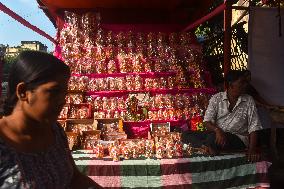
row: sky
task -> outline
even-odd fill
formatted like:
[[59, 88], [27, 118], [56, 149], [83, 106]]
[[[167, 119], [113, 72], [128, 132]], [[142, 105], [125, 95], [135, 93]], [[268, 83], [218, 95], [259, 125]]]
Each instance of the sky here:
[[[24, 26], [9, 16], [1, 11], [0, 12], [0, 44], [12, 46], [17, 46], [21, 44], [21, 41], [35, 41], [33, 40], [39, 41], [44, 44], [48, 47], [48, 51], [53, 51], [54, 49], [53, 43], [49, 41], [49, 40], [28, 28]], [[13, 11], [22, 17], [29, 22], [45, 32], [54, 38], [56, 34], [56, 30], [52, 23], [44, 13], [38, 6], [36, 0], [0, 0], [0, 2]]]

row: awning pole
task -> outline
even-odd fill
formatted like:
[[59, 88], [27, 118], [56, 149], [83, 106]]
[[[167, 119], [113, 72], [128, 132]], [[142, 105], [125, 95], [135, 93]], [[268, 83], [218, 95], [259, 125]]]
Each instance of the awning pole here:
[[[225, 0], [224, 2], [226, 6], [226, 7], [224, 11], [224, 47], [223, 53], [224, 51], [224, 62], [223, 69], [225, 78], [227, 74], [230, 70], [231, 66], [231, 47], [232, 31], [231, 27], [232, 15], [232, 10], [231, 6], [232, 6], [231, 2]], [[226, 83], [225, 86], [226, 88]]]
[[11, 10], [3, 4], [0, 1], [0, 11], [4, 11], [3, 12], [11, 17], [23, 25], [27, 27], [37, 33], [41, 35], [49, 40], [55, 44], [57, 44], [56, 40], [54, 39], [49, 35], [43, 31], [41, 30], [37, 27], [31, 24], [23, 18]]
[[217, 15], [223, 11], [224, 11], [225, 7], [225, 4], [224, 3], [222, 4], [216, 8], [211, 12], [203, 17], [197, 20], [193, 23], [189, 25], [184, 29], [182, 30], [184, 31], [188, 31], [194, 29], [200, 25], [201, 24], [207, 21]]

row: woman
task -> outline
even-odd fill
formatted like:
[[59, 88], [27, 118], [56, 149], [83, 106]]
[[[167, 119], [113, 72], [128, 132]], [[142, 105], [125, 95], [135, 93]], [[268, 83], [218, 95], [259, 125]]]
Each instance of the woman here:
[[86, 176], [82, 175], [77, 169], [70, 152], [66, 136], [63, 130], [56, 122], [58, 116], [65, 102], [65, 98], [67, 91], [67, 86], [70, 75], [70, 70], [62, 61], [46, 53], [35, 51], [23, 51], [11, 68], [9, 77], [7, 98], [4, 105], [4, 116], [0, 121], [0, 188], [99, 188], [99, 186]]

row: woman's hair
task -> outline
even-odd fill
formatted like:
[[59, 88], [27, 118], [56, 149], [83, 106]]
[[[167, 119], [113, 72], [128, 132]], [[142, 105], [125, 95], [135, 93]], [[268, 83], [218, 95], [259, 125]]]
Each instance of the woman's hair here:
[[232, 70], [228, 72], [225, 78], [225, 80], [229, 85], [233, 82], [238, 80], [239, 78], [243, 77], [244, 73], [243, 71], [239, 70]]
[[62, 61], [50, 54], [38, 51], [22, 51], [18, 56], [16, 60], [11, 67], [8, 80], [8, 86], [7, 97], [4, 103], [3, 110], [4, 115], [8, 115], [11, 114], [18, 100], [16, 93], [16, 88], [19, 83], [24, 82], [27, 90], [35, 90], [38, 86], [53, 80], [55, 79], [55, 76], [62, 75], [66, 75], [66, 77], [70, 77], [70, 70], [68, 66]]

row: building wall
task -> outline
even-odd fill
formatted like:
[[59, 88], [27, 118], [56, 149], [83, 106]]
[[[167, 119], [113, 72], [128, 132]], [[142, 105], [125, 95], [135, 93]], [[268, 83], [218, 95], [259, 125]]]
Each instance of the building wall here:
[[21, 45], [17, 47], [7, 47], [6, 50], [6, 55], [9, 56], [14, 56], [18, 54], [21, 50], [28, 50], [26, 49], [31, 50], [47, 52], [47, 46], [38, 41], [21, 41]]
[[21, 48], [19, 47], [7, 47], [6, 50], [6, 55], [9, 56], [13, 56], [18, 54]]
[[23, 44], [22, 43], [21, 48], [24, 48], [32, 50], [39, 50], [39, 48], [37, 44]]

